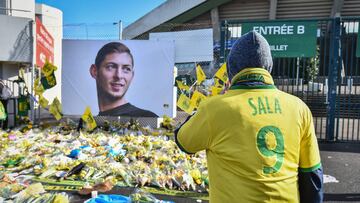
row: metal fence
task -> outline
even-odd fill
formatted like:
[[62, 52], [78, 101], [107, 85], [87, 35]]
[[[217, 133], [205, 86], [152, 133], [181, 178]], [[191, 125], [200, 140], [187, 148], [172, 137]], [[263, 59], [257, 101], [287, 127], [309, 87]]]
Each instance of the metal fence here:
[[[294, 95], [300, 98], [308, 105], [312, 112], [317, 135], [320, 140], [327, 141], [360, 141], [360, 81], [360, 69], [359, 64], [360, 60], [356, 55], [356, 46], [358, 38], [359, 24], [360, 18], [335, 18], [335, 19], [301, 20], [315, 22], [317, 26], [316, 56], [311, 58], [299, 57], [274, 58], [274, 65], [272, 74], [277, 88]], [[222, 24], [222, 34], [221, 59], [225, 60], [232, 43], [241, 36], [241, 25], [250, 21], [224, 21]], [[287, 20], [286, 22], [301, 21], [299, 20]], [[270, 22], [281, 22], [282, 20]]]

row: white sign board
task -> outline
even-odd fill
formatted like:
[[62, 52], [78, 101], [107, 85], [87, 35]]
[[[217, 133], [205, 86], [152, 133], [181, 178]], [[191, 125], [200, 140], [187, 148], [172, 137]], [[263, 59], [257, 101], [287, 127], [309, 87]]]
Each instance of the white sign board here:
[[209, 61], [213, 61], [213, 33], [212, 29], [199, 29], [201, 30], [184, 31], [170, 32], [150, 33], [150, 40], [161, 41], [175, 41], [175, 63], [185, 63], [192, 62]]
[[[174, 95], [174, 42], [162, 42], [139, 40], [117, 41], [91, 40], [63, 40], [62, 92], [62, 105], [63, 113], [69, 115], [82, 115], [87, 105], [90, 107], [94, 115], [115, 116], [129, 116], [127, 115], [118, 115], [118, 111], [124, 113], [124, 109], [115, 108], [123, 105], [121, 98], [125, 98], [127, 104], [131, 104], [131, 110], [125, 110], [132, 112], [139, 112], [139, 109], [154, 113], [160, 117], [167, 115], [171, 117], [175, 117], [173, 109], [176, 108], [176, 99]], [[133, 59], [131, 61], [130, 55], [123, 51], [124, 47], [117, 48], [119, 43], [123, 45], [129, 49]], [[140, 116], [131, 114], [130, 117], [153, 117], [148, 115]]]

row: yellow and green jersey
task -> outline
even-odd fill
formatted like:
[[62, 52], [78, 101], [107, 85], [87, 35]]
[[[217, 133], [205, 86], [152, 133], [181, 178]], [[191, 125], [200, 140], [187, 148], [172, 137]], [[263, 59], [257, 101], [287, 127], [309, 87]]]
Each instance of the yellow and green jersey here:
[[298, 170], [311, 171], [320, 168], [320, 156], [311, 113], [307, 106], [298, 98], [277, 89], [271, 84], [273, 79], [260, 70], [261, 74], [271, 81], [270, 85], [256, 86], [248, 86], [234, 85], [226, 94], [212, 97], [202, 102], [196, 114], [191, 117], [179, 130], [177, 136], [177, 142], [182, 149], [189, 153], [194, 153], [205, 149], [207, 153], [210, 187], [210, 202], [299, 202], [298, 179]]

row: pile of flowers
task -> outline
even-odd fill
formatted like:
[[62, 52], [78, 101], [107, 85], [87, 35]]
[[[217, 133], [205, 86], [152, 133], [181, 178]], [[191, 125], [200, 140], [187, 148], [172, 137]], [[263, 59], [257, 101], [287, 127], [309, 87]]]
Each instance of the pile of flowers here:
[[[77, 186], [76, 189], [86, 192], [86, 188], [103, 183], [120, 186], [141, 187], [145, 186], [185, 191], [189, 190], [196, 191], [200, 189], [205, 192], [208, 187], [208, 173], [204, 151], [193, 155], [187, 155], [178, 148], [173, 139], [173, 132], [174, 128], [169, 119], [165, 119], [160, 128], [141, 127], [135, 120], [127, 123], [115, 123], [105, 122], [103, 126], [89, 132], [83, 129], [77, 129], [77, 124], [69, 120], [54, 126], [42, 125], [35, 128], [30, 123], [11, 131], [0, 131], [0, 199], [31, 198], [18, 195], [39, 182], [45, 184], [65, 182]], [[63, 197], [59, 194], [52, 193], [48, 198]], [[39, 188], [40, 192], [45, 192], [43, 188]]]

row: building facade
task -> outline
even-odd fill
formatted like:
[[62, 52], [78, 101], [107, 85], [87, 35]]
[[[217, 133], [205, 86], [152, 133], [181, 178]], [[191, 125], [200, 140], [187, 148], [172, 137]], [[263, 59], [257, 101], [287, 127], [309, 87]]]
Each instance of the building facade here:
[[[0, 80], [10, 89], [12, 98], [7, 106], [8, 113], [13, 114], [16, 112], [16, 98], [25, 93], [25, 86], [31, 94], [32, 92], [34, 79], [38, 70], [36, 67], [36, 56], [39, 52], [36, 49], [36, 17], [38, 18], [54, 40], [53, 47], [54, 58], [53, 63], [59, 68], [55, 73], [58, 85], [44, 93], [44, 95], [50, 102], [57, 96], [61, 101], [61, 76], [62, 34], [62, 12], [55, 8], [42, 4], [36, 4], [34, 0], [2, 0], [0, 3], [0, 26], [4, 28], [0, 34]], [[21, 83], [17, 82], [19, 72], [20, 68], [25, 70], [24, 79], [26, 83]], [[9, 123], [13, 122], [11, 116], [9, 116]]]

